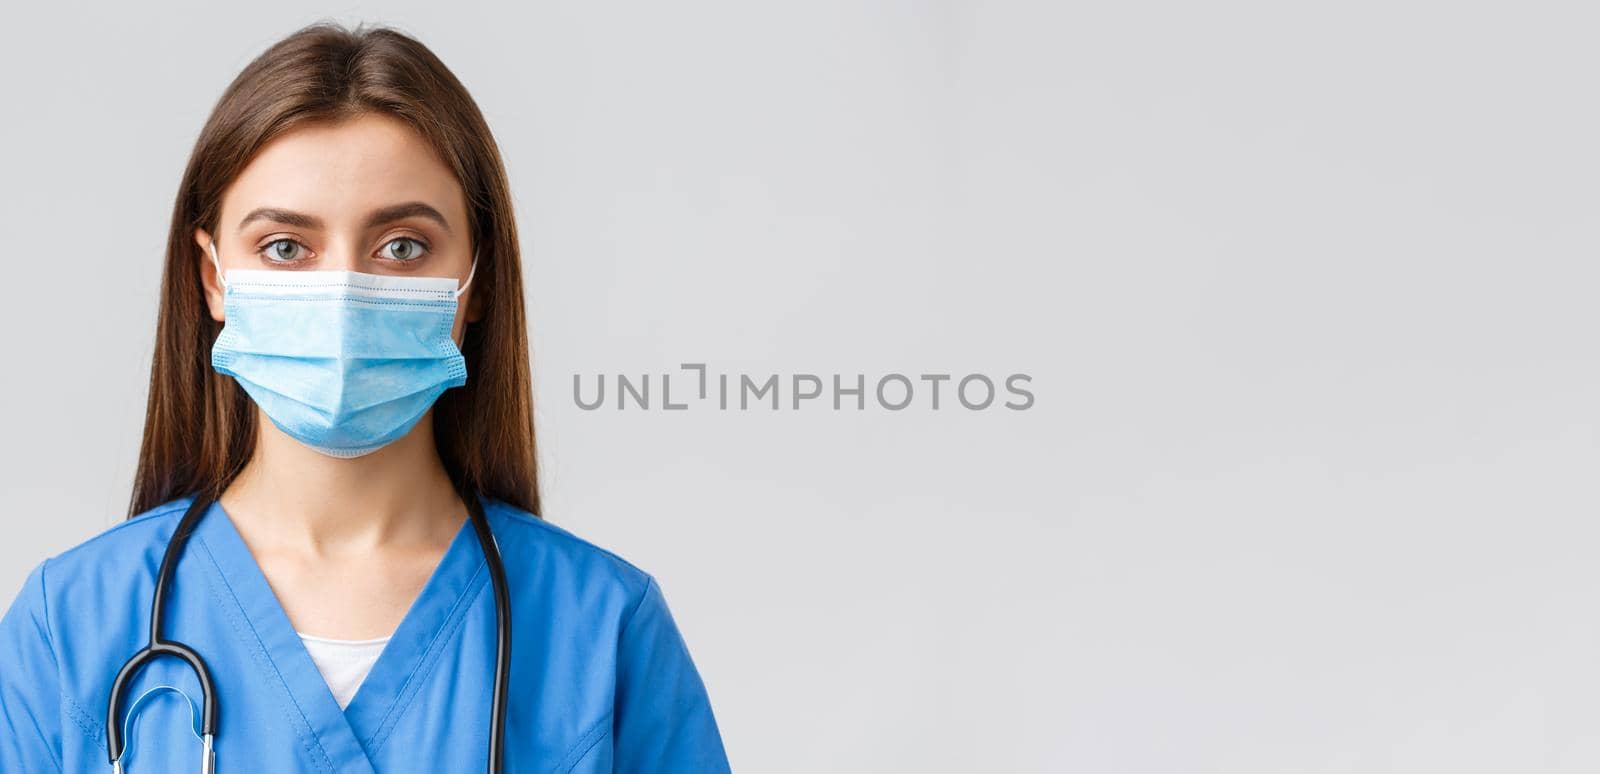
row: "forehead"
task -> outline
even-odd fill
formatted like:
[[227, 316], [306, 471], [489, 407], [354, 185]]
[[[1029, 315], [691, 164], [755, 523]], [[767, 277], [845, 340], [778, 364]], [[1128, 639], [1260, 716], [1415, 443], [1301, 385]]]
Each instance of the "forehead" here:
[[321, 217], [333, 228], [357, 223], [372, 210], [399, 202], [422, 201], [439, 209], [454, 226], [466, 224], [465, 194], [454, 175], [422, 136], [401, 120], [382, 114], [368, 113], [336, 123], [312, 123], [294, 128], [263, 146], [223, 194], [222, 207], [223, 229], [231, 229], [245, 213], [257, 207], [281, 207]]

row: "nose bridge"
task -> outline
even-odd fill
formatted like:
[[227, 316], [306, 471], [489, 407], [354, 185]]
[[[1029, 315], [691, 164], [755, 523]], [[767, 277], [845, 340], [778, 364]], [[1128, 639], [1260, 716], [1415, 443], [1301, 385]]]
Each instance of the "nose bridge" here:
[[367, 266], [365, 242], [365, 235], [356, 227], [342, 225], [330, 232], [320, 264], [322, 269], [370, 272], [372, 267]]

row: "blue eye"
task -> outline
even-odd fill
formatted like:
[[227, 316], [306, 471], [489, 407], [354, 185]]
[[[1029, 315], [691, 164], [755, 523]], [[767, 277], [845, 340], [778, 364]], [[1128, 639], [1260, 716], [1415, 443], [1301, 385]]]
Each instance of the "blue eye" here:
[[282, 263], [292, 262], [299, 259], [303, 246], [294, 240], [285, 238], [275, 240], [264, 246], [260, 252], [268, 261]]
[[385, 244], [385, 249], [389, 252], [384, 257], [394, 261], [405, 262], [417, 260], [427, 252], [427, 246], [418, 239], [407, 237], [399, 237]]

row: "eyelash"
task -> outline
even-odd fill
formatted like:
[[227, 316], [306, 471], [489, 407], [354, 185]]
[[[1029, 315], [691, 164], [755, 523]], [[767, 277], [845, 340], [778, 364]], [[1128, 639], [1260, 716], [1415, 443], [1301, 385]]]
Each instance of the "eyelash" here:
[[[305, 244], [296, 239], [288, 237], [280, 237], [262, 244], [258, 249], [258, 254], [268, 263], [284, 264], [300, 262], [301, 258], [287, 260], [267, 256], [268, 249], [280, 242], [292, 242], [304, 250], [310, 250]], [[421, 247], [423, 256], [431, 253], [431, 246], [424, 240], [411, 236], [398, 236], [383, 243], [381, 250], [398, 241], [404, 240], [413, 242]], [[419, 260], [421, 256], [412, 258], [402, 259], [389, 258], [383, 259], [393, 263], [412, 263]]]

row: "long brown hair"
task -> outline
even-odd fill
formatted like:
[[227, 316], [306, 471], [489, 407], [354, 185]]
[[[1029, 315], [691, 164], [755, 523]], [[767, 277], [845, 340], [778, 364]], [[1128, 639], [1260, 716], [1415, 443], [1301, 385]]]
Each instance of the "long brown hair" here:
[[432, 52], [414, 38], [388, 27], [358, 25], [353, 31], [328, 21], [298, 29], [250, 62], [223, 93], [199, 135], [178, 188], [167, 246], [143, 439], [128, 512], [129, 517], [186, 494], [219, 496], [251, 457], [257, 432], [253, 403], [235, 381], [212, 370], [209, 351], [222, 326], [211, 318], [204, 301], [195, 228], [217, 233], [222, 194], [263, 145], [296, 126], [378, 112], [406, 121], [435, 148], [465, 189], [472, 239], [480, 254], [473, 293], [483, 315], [466, 329], [461, 347], [469, 375], [466, 385], [446, 391], [433, 406], [437, 450], [454, 483], [539, 514], [530, 371], [518, 242], [508, 182], [499, 150], [478, 107], [460, 82]]

